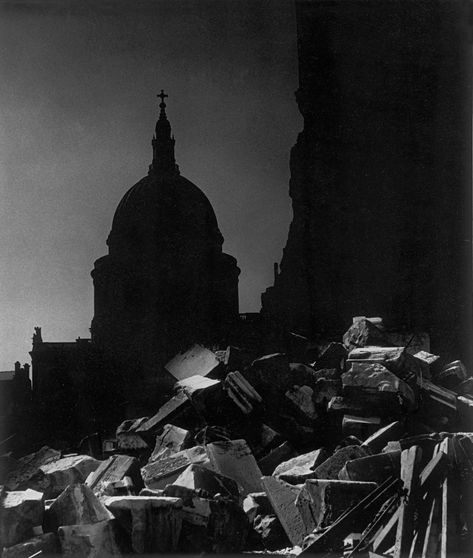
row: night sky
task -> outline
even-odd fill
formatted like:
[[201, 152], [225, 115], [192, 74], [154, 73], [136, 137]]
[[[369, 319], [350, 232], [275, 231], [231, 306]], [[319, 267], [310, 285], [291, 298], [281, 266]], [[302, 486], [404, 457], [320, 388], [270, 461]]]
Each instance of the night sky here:
[[240, 269], [240, 311], [259, 311], [261, 292], [272, 283], [273, 262], [280, 261], [292, 214], [289, 193], [289, 152], [303, 126], [293, 95], [297, 87], [297, 47], [294, 9], [291, 0], [93, 1], [0, 1], [0, 208], [1, 299], [0, 370], [12, 369], [14, 361], [28, 362], [33, 326], [42, 326], [44, 341], [60, 341], [88, 337], [93, 311], [93, 287], [90, 275], [94, 260], [107, 253], [106, 241], [117, 204], [128, 189], [147, 173], [152, 153], [150, 142], [159, 110], [156, 95], [162, 87], [168, 93], [167, 112], [176, 140], [176, 159], [182, 174], [201, 188], [212, 202], [224, 240], [224, 250], [237, 258]]

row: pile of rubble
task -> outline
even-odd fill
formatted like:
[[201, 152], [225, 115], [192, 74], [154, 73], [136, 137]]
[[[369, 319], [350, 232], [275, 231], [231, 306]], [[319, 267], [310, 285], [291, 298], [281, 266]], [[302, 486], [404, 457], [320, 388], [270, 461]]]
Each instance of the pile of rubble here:
[[108, 442], [108, 456], [66, 455], [47, 447], [16, 462], [3, 457], [3, 466], [8, 468], [1, 495], [0, 540], [4, 558], [53, 555], [96, 557], [161, 553], [256, 553], [342, 555], [443, 557], [471, 553], [473, 526], [473, 422], [473, 379], [459, 360], [448, 364], [406, 339], [404, 346], [383, 331], [380, 320], [356, 319], [341, 342], [329, 343], [311, 363], [311, 349], [299, 338], [293, 340], [297, 351], [260, 356], [232, 347], [215, 353], [198, 345], [173, 359], [166, 367], [176, 380], [175, 395], [152, 416], [125, 421], [117, 428], [115, 446]]

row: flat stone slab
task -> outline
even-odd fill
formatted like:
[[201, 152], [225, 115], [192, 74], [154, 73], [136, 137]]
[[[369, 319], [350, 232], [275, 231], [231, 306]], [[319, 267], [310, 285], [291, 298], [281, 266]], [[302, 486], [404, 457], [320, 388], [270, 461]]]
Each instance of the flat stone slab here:
[[369, 453], [367, 449], [354, 445], [342, 447], [315, 469], [316, 478], [321, 479], [338, 479], [338, 474], [340, 471], [349, 460], [365, 457]]
[[313, 451], [296, 456], [279, 464], [273, 472], [273, 476], [277, 476], [287, 472], [295, 468], [302, 468], [308, 471], [313, 471], [315, 468], [329, 457], [329, 452], [323, 448], [320, 448]]
[[149, 463], [141, 469], [142, 478], [147, 488], [158, 489], [164, 489], [168, 484], [172, 484], [185, 469], [190, 465], [194, 463], [210, 466], [210, 462], [205, 449], [201, 446], [197, 446], [182, 451], [163, 459]]
[[219, 361], [214, 353], [205, 347], [196, 344], [189, 350], [178, 354], [165, 365], [166, 370], [172, 374], [178, 381], [188, 378], [195, 375], [204, 376], [208, 374], [219, 365]]
[[390, 452], [381, 453], [347, 461], [343, 468], [339, 471], [339, 478], [343, 480], [374, 482], [380, 484], [391, 476], [398, 476], [400, 473], [400, 463], [401, 451], [394, 451]]
[[180, 474], [173, 484], [185, 487], [194, 490], [203, 490], [212, 497], [218, 494], [228, 498], [239, 499], [239, 489], [237, 483], [232, 479], [198, 464], [191, 464]]
[[228, 441], [211, 443], [206, 445], [206, 450], [213, 468], [217, 472], [236, 481], [242, 489], [242, 497], [251, 492], [257, 492], [261, 490], [261, 472], [253, 455], [245, 440], [239, 439]]
[[19, 459], [16, 467], [9, 473], [5, 482], [5, 487], [11, 491], [26, 489], [31, 478], [38, 473], [40, 467], [61, 458], [61, 452], [48, 447], [49, 446], [44, 446], [36, 452], [27, 455]]
[[276, 514], [288, 537], [292, 544], [300, 546], [306, 534], [306, 528], [299, 510], [296, 505], [296, 501], [301, 491], [302, 486], [293, 486], [273, 477], [267, 476], [261, 478], [261, 483]]

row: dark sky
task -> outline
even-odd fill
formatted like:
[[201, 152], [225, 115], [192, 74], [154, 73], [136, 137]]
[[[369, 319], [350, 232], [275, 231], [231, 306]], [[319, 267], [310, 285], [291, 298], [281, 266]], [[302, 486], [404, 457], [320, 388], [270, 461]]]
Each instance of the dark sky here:
[[152, 156], [150, 143], [158, 111], [156, 94], [163, 87], [169, 95], [167, 112], [176, 138], [176, 158], [182, 174], [200, 187], [212, 202], [225, 241], [223, 250], [237, 257], [240, 268], [240, 311], [259, 311], [261, 292], [272, 283], [272, 263], [281, 259], [292, 213], [288, 194], [289, 151], [303, 125], [293, 96], [297, 86], [297, 62], [294, 9], [291, 0], [191, 0], [0, 1], [0, 196], [1, 290], [0, 369], [12, 369], [14, 360], [28, 361], [34, 325], [43, 326], [43, 340], [70, 340], [87, 336], [93, 314], [93, 289], [90, 274], [94, 260], [106, 253], [106, 241], [115, 208], [126, 190], [146, 174]]

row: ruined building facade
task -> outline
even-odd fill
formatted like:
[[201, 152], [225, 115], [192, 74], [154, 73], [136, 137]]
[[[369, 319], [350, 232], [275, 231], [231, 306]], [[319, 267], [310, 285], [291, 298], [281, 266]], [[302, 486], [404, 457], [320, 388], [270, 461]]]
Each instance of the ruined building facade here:
[[382, 315], [395, 328], [422, 328], [430, 333], [433, 348], [467, 359], [471, 322], [471, 120], [470, 108], [471, 50], [468, 4], [458, 1], [296, 0], [298, 34], [299, 88], [295, 96], [305, 124], [291, 153], [290, 192], [294, 215], [276, 283], [262, 296], [263, 314], [303, 333], [342, 332], [355, 315]]
[[174, 156], [175, 142], [165, 110], [164, 94], [162, 91], [159, 117], [152, 142], [153, 158], [148, 174], [126, 193], [116, 209], [108, 242], [109, 254], [96, 261], [92, 274], [94, 285], [94, 315], [91, 328], [92, 343], [113, 360], [124, 372], [130, 381], [130, 389], [137, 388], [144, 391], [144, 385], [155, 386], [165, 361], [192, 342], [218, 342], [225, 334], [232, 321], [238, 318], [238, 269], [235, 258], [222, 252], [223, 241], [212, 206], [207, 198], [199, 188], [181, 175]]

